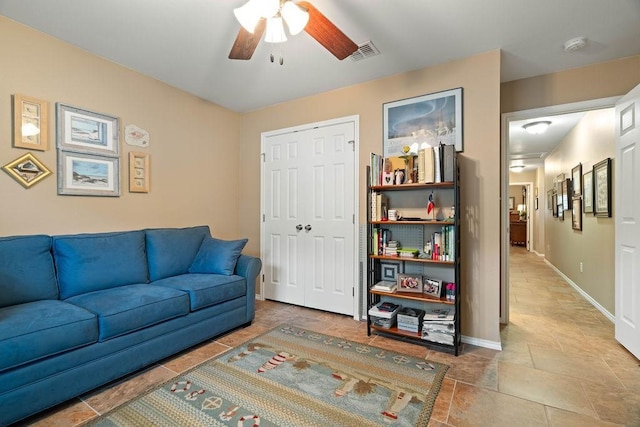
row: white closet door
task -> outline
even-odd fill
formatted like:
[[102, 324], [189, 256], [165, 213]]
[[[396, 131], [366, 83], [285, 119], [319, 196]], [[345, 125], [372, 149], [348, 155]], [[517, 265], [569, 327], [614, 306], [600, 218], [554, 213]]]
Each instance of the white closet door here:
[[354, 308], [354, 288], [357, 282], [355, 252], [356, 239], [354, 222], [355, 208], [354, 180], [355, 166], [353, 143], [355, 136], [355, 127], [353, 121], [267, 136], [264, 141], [263, 192], [264, 223], [263, 230], [264, 294], [266, 298], [323, 310], [352, 315]]

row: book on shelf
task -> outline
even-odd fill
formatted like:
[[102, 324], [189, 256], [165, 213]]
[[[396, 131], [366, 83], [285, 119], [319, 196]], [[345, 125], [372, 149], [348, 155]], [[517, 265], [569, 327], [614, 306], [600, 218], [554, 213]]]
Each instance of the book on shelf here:
[[442, 159], [439, 147], [436, 147], [433, 149], [434, 153], [434, 178], [433, 182], [438, 183], [442, 182]]
[[440, 320], [438, 321], [447, 320], [454, 320], [455, 314], [455, 307], [439, 307], [437, 308], [433, 308], [427, 309], [423, 318], [424, 321], [433, 320]]
[[443, 165], [442, 167], [443, 177], [442, 176], [444, 182], [454, 182], [454, 167], [455, 145], [441, 145], [442, 149]]
[[396, 282], [388, 281], [379, 281], [371, 287], [372, 290], [376, 290], [379, 291], [392, 293], [396, 291], [397, 287], [397, 283]]

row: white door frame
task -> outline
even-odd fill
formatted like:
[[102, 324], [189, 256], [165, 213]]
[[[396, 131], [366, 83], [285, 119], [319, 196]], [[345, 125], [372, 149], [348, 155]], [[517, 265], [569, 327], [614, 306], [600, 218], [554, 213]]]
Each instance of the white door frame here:
[[[353, 254], [355, 263], [353, 271], [354, 297], [353, 295], [353, 318], [360, 321], [360, 303], [361, 293], [359, 265], [359, 231], [358, 226], [360, 191], [359, 176], [360, 172], [359, 167], [359, 115], [352, 115], [328, 120], [300, 125], [261, 133], [261, 157], [265, 156], [265, 141], [268, 137], [281, 134], [303, 131], [319, 127], [324, 127], [346, 123], [354, 123], [354, 142], [349, 144], [353, 147], [354, 153], [353, 159], [354, 163], [354, 174], [353, 189], [356, 196], [355, 199], [353, 219]], [[264, 218], [266, 210], [264, 166], [264, 161], [260, 162], [261, 168], [260, 175], [261, 179], [260, 188], [260, 251], [261, 259], [265, 259], [265, 241]], [[260, 281], [260, 291], [257, 297], [260, 300], [264, 300], [264, 276], [262, 275]]]
[[501, 216], [501, 276], [500, 285], [501, 289], [500, 296], [500, 323], [505, 324], [509, 322], [509, 236], [508, 230], [509, 220], [508, 198], [509, 184], [509, 122], [536, 118], [542, 116], [565, 114], [614, 107], [620, 96], [585, 101], [506, 113], [501, 114]]
[[534, 237], [532, 231], [532, 214], [531, 208], [533, 205], [533, 199], [532, 190], [534, 187], [534, 183], [530, 181], [516, 181], [512, 182], [510, 181], [507, 187], [512, 186], [525, 186], [527, 193], [527, 197], [525, 201], [525, 206], [527, 215], [526, 236], [525, 247], [529, 252], [533, 246], [533, 241]]

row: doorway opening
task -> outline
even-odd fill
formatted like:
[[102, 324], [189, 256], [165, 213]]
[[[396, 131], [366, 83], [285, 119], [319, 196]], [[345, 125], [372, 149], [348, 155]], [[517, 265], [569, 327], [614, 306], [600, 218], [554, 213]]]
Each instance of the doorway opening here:
[[[510, 183], [529, 183], [533, 186], [528, 190], [529, 218], [533, 212], [535, 217], [528, 226], [529, 249], [543, 257], [546, 249], [544, 237], [546, 210], [548, 208], [547, 193], [545, 187], [545, 164], [544, 160], [549, 151], [532, 150], [532, 158], [513, 156], [512, 149], [515, 137], [513, 129], [515, 123], [541, 121], [549, 117], [556, 119], [572, 114], [613, 107], [618, 97], [601, 99], [502, 114], [501, 123], [501, 164], [502, 168], [501, 179], [501, 274], [500, 309], [500, 322], [504, 324], [509, 323], [509, 283], [510, 277], [509, 268], [510, 230], [509, 187]], [[525, 170], [530, 169], [530, 178], [520, 180], [510, 173], [510, 164], [527, 164]], [[535, 195], [536, 187], [538, 192], [537, 198], [538, 210], [535, 210]], [[543, 230], [539, 234], [534, 230]], [[535, 247], [531, 244], [537, 240]]]

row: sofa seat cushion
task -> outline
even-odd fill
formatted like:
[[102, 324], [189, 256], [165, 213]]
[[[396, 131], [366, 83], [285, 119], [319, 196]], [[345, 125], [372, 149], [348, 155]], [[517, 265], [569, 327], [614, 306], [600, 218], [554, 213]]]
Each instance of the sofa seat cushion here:
[[189, 314], [189, 297], [187, 293], [175, 289], [158, 287], [145, 284], [136, 284], [98, 291], [72, 297], [65, 301], [78, 306], [98, 315], [99, 341], [103, 341], [141, 329], [173, 318]]
[[64, 300], [73, 296], [114, 287], [148, 282], [147, 259], [145, 249], [145, 236], [143, 231], [128, 231], [105, 233], [83, 234], [53, 237], [53, 251], [57, 270], [60, 289], [60, 299]]
[[87, 310], [59, 300], [42, 300], [0, 308], [0, 371], [56, 354], [97, 342], [98, 338], [98, 325], [96, 316]]
[[151, 282], [169, 277], [187, 273], [199, 249], [204, 238], [210, 235], [210, 230], [208, 226], [195, 226], [197, 227], [179, 228], [145, 229], [149, 276]]
[[246, 281], [243, 277], [234, 275], [230, 276], [210, 274], [186, 274], [184, 275], [176, 276], [152, 282], [150, 286], [164, 287], [184, 291], [189, 294], [191, 311], [195, 311], [199, 309], [217, 304], [246, 295]]

